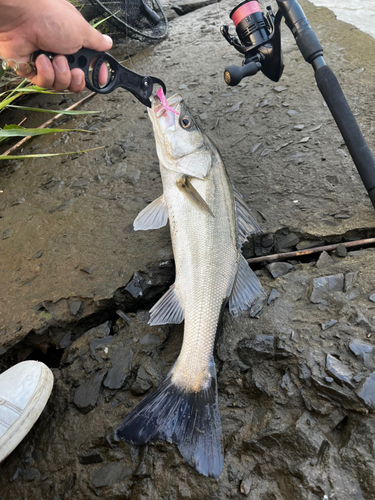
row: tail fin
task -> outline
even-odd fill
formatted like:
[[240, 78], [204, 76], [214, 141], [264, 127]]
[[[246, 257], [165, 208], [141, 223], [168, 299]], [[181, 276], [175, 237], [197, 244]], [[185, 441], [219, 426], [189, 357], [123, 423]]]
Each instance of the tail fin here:
[[216, 373], [213, 358], [211, 363], [211, 383], [210, 387], [199, 392], [189, 392], [176, 386], [172, 380], [173, 369], [154, 391], [137, 405], [125, 418], [117, 430], [117, 434], [121, 439], [136, 444], [144, 444], [151, 441], [162, 440], [176, 443], [181, 454], [185, 460], [201, 474], [214, 478], [219, 477], [223, 467], [222, 434], [220, 416], [218, 405]]

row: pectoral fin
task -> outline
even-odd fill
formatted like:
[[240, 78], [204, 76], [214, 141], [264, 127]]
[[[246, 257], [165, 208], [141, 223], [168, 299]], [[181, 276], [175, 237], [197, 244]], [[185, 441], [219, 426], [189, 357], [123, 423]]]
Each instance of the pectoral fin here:
[[167, 207], [164, 196], [162, 195], [151, 203], [145, 208], [140, 212], [134, 221], [133, 226], [135, 231], [142, 230], [157, 229], [162, 227], [166, 225], [168, 221], [168, 214]]
[[193, 204], [195, 207], [204, 212], [208, 212], [213, 218], [214, 215], [209, 207], [206, 202], [194, 187], [191, 183], [189, 179], [185, 174], [177, 180], [176, 184], [179, 189], [185, 193], [188, 198]]

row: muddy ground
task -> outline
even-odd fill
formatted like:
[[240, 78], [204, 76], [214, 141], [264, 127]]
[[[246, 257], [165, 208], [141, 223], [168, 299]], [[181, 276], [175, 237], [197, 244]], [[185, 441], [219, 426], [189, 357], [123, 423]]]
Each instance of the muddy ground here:
[[[0, 170], [0, 311], [0, 371], [23, 359], [40, 359], [51, 367], [56, 378], [53, 393], [39, 421], [18, 448], [0, 466], [0, 499], [126, 499], [214, 499], [249, 498], [253, 500], [374, 500], [375, 387], [374, 342], [375, 326], [375, 247], [295, 259], [277, 267], [254, 267], [269, 297], [262, 310], [232, 318], [226, 311], [217, 344], [216, 358], [225, 455], [224, 471], [218, 480], [205, 478], [185, 464], [174, 445], [160, 442], [139, 448], [116, 441], [112, 433], [127, 412], [162, 379], [177, 358], [182, 342], [183, 326], [148, 327], [147, 311], [174, 280], [174, 264], [168, 228], [136, 234], [131, 227], [138, 212], [162, 193], [152, 129], [145, 108], [129, 94], [120, 90], [107, 97], [96, 96], [83, 107], [98, 113], [61, 122], [66, 128], [90, 129], [91, 133], [75, 132], [33, 139], [24, 148], [23, 153], [68, 152], [103, 146], [84, 155], [2, 162]], [[281, 81], [275, 84], [259, 74], [230, 89], [221, 77], [227, 64], [242, 64], [239, 55], [222, 38], [219, 31], [234, 4], [226, 0], [180, 17], [171, 16], [169, 38], [142, 51], [140, 45], [127, 63], [129, 69], [163, 78], [169, 94], [180, 91], [203, 130], [217, 143], [233, 183], [256, 213], [264, 234], [245, 246], [246, 258], [321, 244], [345, 242], [375, 236], [375, 213], [349, 154], [317, 87], [311, 67], [304, 62], [286, 25], [281, 28], [285, 68]], [[375, 152], [375, 40], [349, 25], [336, 21], [331, 11], [300, 2], [324, 48], [325, 59], [336, 74], [371, 149]], [[29, 97], [25, 105], [63, 109], [82, 96]], [[122, 41], [112, 53], [123, 60], [135, 51]], [[21, 122], [24, 112], [1, 114], [1, 124]], [[47, 118], [29, 114], [27, 125], [37, 125]]]

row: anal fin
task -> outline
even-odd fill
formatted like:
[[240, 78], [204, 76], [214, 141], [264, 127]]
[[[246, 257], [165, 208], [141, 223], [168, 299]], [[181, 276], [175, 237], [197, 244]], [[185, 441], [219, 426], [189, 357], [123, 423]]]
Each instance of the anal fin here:
[[265, 293], [255, 273], [252, 271], [244, 257], [241, 254], [237, 275], [233, 287], [231, 296], [229, 300], [229, 307], [230, 313], [234, 316], [238, 315], [239, 311], [249, 309], [256, 299], [265, 297]]
[[168, 221], [168, 214], [166, 202], [164, 196], [162, 195], [151, 203], [140, 212], [134, 221], [133, 226], [135, 231], [142, 230], [158, 229], [166, 225]]
[[184, 318], [184, 314], [179, 300], [176, 294], [174, 283], [169, 289], [150, 310], [150, 317], [149, 324], [153, 326], [158, 325], [171, 324], [178, 324], [182, 322]]

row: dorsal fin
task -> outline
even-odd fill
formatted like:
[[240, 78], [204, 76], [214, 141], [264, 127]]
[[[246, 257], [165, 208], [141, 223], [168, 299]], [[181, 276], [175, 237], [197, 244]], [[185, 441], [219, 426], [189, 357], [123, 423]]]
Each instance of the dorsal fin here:
[[242, 245], [246, 242], [249, 235], [256, 234], [260, 233], [262, 230], [258, 223], [252, 214], [251, 210], [244, 201], [242, 195], [238, 193], [236, 189], [233, 186], [233, 191], [235, 199], [236, 212], [237, 216], [237, 222], [238, 240], [239, 248], [242, 248]]

